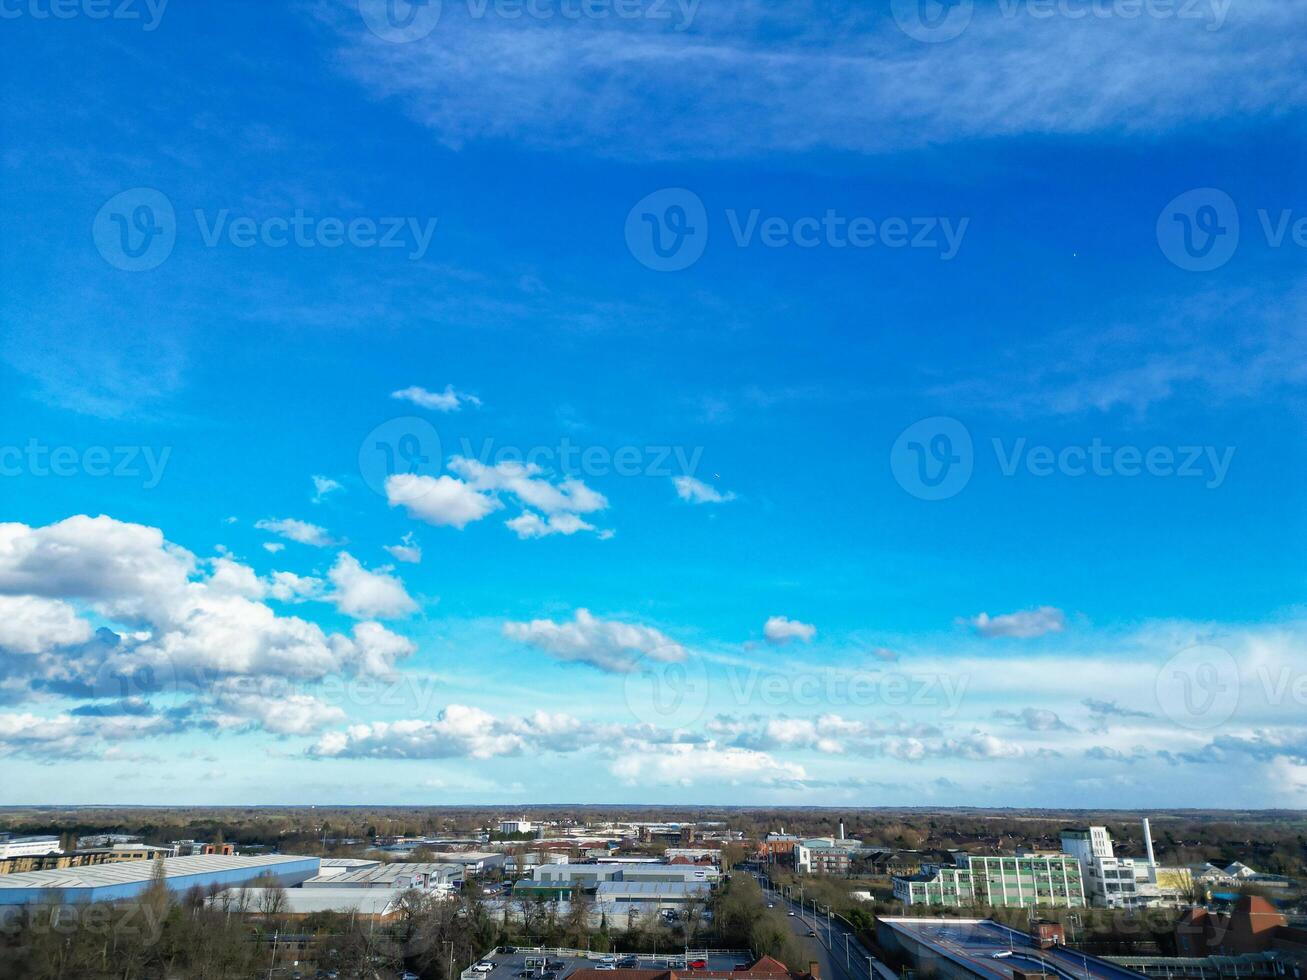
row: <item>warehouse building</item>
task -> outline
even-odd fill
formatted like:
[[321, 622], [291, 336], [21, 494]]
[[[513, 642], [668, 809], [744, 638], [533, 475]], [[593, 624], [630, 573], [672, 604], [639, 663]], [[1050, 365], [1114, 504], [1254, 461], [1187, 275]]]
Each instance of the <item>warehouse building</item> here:
[[271, 879], [281, 886], [298, 884], [318, 874], [319, 858], [287, 855], [247, 856], [208, 855], [165, 859], [161, 861], [131, 861], [86, 867], [30, 872], [0, 876], [0, 905], [18, 905], [38, 903], [63, 904], [127, 900], [138, 896], [148, 888], [157, 867], [162, 864], [167, 885], [171, 891], [181, 893], [193, 888], [232, 887], [248, 884], [260, 879]]
[[464, 871], [462, 865], [439, 863], [416, 863], [396, 862], [368, 867], [346, 869], [340, 873], [331, 868], [327, 874], [319, 874], [304, 882], [304, 889], [328, 888], [335, 890], [350, 888], [415, 889], [426, 891], [448, 891], [460, 884]]

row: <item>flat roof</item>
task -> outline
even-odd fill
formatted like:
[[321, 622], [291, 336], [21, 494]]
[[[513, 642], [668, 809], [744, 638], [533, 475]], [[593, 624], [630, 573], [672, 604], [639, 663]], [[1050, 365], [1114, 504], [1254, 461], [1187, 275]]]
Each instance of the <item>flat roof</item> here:
[[461, 874], [464, 870], [462, 865], [445, 863], [418, 863], [396, 862], [362, 867], [339, 874], [317, 877], [306, 883], [312, 887], [320, 887], [317, 882], [326, 882], [326, 887], [339, 887], [347, 885], [382, 884], [390, 884], [400, 877], [412, 875], [427, 875], [450, 880]]
[[596, 896], [598, 900], [610, 899], [624, 895], [647, 897], [665, 896], [670, 897], [694, 894], [707, 894], [711, 887], [705, 882], [637, 882], [617, 881], [599, 883]]
[[[342, 889], [324, 888], [291, 888], [282, 890], [286, 898], [284, 911], [294, 914], [334, 911], [384, 915], [395, 905], [401, 892], [387, 889], [346, 888]], [[260, 898], [267, 889], [250, 888], [245, 890], [249, 900], [248, 907], [253, 910], [259, 909]]]
[[[15, 889], [92, 888], [147, 881], [152, 878], [157, 861], [142, 860], [0, 875], [0, 890]], [[203, 855], [162, 859], [166, 876], [174, 877], [262, 867], [314, 860], [303, 856], [287, 855], [236, 856], [222, 855]]]
[[[1012, 980], [1014, 970], [1053, 974], [1064, 980], [1142, 980], [1143, 974], [1093, 956], [1062, 946], [1039, 949], [1030, 935], [990, 920], [968, 919], [885, 917], [880, 922], [945, 958], [988, 980]], [[995, 958], [995, 952], [1010, 951], [1011, 955]]]

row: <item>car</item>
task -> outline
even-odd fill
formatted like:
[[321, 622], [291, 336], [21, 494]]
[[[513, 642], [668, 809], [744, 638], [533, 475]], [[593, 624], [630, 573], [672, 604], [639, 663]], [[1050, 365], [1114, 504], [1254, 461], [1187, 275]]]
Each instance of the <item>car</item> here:
[[495, 968], [495, 963], [484, 960], [473, 965], [472, 970], [475, 972], [485, 974], [491, 973]]
[[999, 959], [1010, 957], [1014, 954], [1009, 950], [1001, 950], [992, 954], [992, 958]]
[[399, 974], [398, 980], [420, 980], [417, 974], [413, 973], [410, 971], [405, 971]]
[[697, 959], [688, 960], [686, 968], [692, 970], [702, 970], [707, 969], [708, 963], [706, 959], [699, 958]]
[[816, 938], [817, 934], [815, 931], [810, 929], [807, 933], [807, 936], [811, 938]]
[[766, 908], [774, 908], [776, 904], [772, 903], [768, 903]]
[[793, 910], [787, 912], [788, 916], [793, 917], [797, 915], [796, 914]]
[[565, 969], [566, 963], [561, 960], [547, 960], [545, 964], [546, 970], [553, 971], [559, 971]]
[[528, 968], [519, 971], [514, 975], [519, 978], [529, 978], [537, 976], [537, 970]]
[[611, 954], [605, 954], [600, 957], [600, 964], [615, 964], [617, 960], [617, 957]]
[[628, 956], [619, 960], [616, 965], [620, 968], [624, 969], [631, 968], [638, 968], [638, 958], [634, 956]]
[[593, 969], [603, 971], [614, 971], [617, 969], [614, 963], [601, 963]]
[[541, 974], [540, 980], [557, 980], [558, 974], [556, 971], [549, 970]]

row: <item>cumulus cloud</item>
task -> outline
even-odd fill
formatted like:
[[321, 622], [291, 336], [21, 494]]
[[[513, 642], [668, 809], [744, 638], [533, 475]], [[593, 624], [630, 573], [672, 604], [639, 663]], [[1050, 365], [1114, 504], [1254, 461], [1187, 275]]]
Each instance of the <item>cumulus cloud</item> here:
[[417, 610], [417, 604], [408, 594], [402, 582], [385, 568], [369, 571], [347, 552], [341, 552], [327, 576], [335, 589], [327, 598], [343, 613], [357, 619], [392, 618], [409, 615]]
[[450, 704], [433, 720], [406, 720], [349, 726], [345, 731], [326, 733], [308, 750], [311, 756], [339, 758], [401, 758], [410, 759], [463, 758], [484, 759], [521, 754], [524, 750], [547, 751], [557, 746], [568, 752], [577, 748], [579, 743], [569, 738], [584, 726], [569, 717], [543, 714], [521, 718], [500, 719], [480, 708]]
[[709, 743], [688, 743], [664, 744], [653, 746], [627, 745], [610, 766], [613, 775], [632, 785], [661, 784], [684, 786], [708, 782], [739, 784], [785, 785], [804, 781], [807, 777], [804, 767], [796, 763], [779, 761], [766, 752]]
[[506, 461], [491, 466], [472, 459], [455, 456], [447, 464], [454, 475], [431, 476], [407, 474], [392, 475], [385, 484], [390, 506], [403, 506], [411, 517], [438, 526], [451, 526], [461, 529], [504, 507], [504, 498], [521, 506], [522, 513], [504, 523], [522, 539], [598, 530], [580, 516], [607, 509], [608, 499], [573, 477], [552, 482], [538, 465]]
[[395, 559], [405, 563], [416, 564], [421, 562], [422, 556], [422, 550], [416, 542], [413, 533], [407, 533], [402, 538], [400, 544], [384, 546], [386, 551]]
[[[301, 601], [322, 595], [321, 581], [280, 571], [263, 578], [225, 553], [204, 561], [165, 540], [160, 530], [109, 519], [79, 516], [48, 526], [0, 525], [0, 698], [13, 703], [61, 694], [87, 703], [58, 717], [38, 719], [26, 740], [11, 732], [8, 740], [29, 753], [88, 751], [111, 730], [125, 738], [164, 733], [170, 724], [215, 724], [216, 712], [232, 718], [241, 713], [215, 699], [233, 678], [270, 678], [313, 684], [336, 674], [389, 674], [413, 645], [375, 622], [358, 623], [350, 635], [328, 633], [315, 623], [275, 612], [265, 600]], [[370, 609], [382, 614], [406, 607], [407, 596], [391, 577], [363, 569], [343, 554], [335, 569], [333, 601], [360, 614]], [[297, 700], [293, 728], [331, 721], [335, 716]], [[154, 711], [151, 700], [160, 695], [173, 699], [170, 712]], [[270, 716], [253, 710], [243, 713], [259, 726]], [[90, 618], [105, 624], [93, 632]]]
[[292, 541], [314, 547], [328, 547], [336, 543], [326, 529], [308, 522], [288, 518], [286, 519], [264, 519], [256, 522], [255, 527]]
[[435, 526], [450, 526], [460, 530], [502, 507], [501, 503], [490, 495], [481, 493], [462, 481], [447, 475], [436, 477], [412, 474], [396, 474], [387, 479], [385, 485], [389, 506], [403, 506], [410, 517]]
[[1067, 621], [1063, 610], [1050, 606], [1043, 606], [1036, 609], [1015, 612], [991, 617], [988, 613], [984, 612], [967, 621], [982, 637], [1034, 638], [1053, 633], [1063, 632]]
[[20, 654], [37, 654], [55, 647], [65, 647], [89, 641], [93, 632], [90, 624], [81, 618], [73, 607], [65, 602], [33, 596], [0, 596], [0, 648]]
[[672, 478], [677, 495], [681, 500], [696, 504], [722, 503], [731, 501], [736, 499], [736, 495], [732, 492], [723, 493], [711, 486], [691, 476], [686, 475]]
[[504, 623], [503, 632], [507, 638], [541, 649], [562, 661], [585, 663], [607, 672], [628, 673], [634, 670], [642, 656], [661, 662], [676, 662], [685, 660], [689, 653], [686, 649], [655, 628], [594, 617], [587, 609], [578, 609], [572, 622], [556, 622], [548, 619]]
[[784, 645], [794, 639], [798, 639], [805, 643], [810, 641], [816, 635], [816, 626], [795, 620], [791, 620], [784, 616], [772, 616], [764, 624], [764, 635], [768, 642], [778, 645]]
[[433, 392], [419, 386], [411, 386], [391, 393], [391, 398], [409, 402], [419, 407], [444, 413], [456, 412], [466, 405], [478, 406], [482, 404], [479, 398], [473, 395], [457, 391], [450, 385], [446, 385], [444, 392]]

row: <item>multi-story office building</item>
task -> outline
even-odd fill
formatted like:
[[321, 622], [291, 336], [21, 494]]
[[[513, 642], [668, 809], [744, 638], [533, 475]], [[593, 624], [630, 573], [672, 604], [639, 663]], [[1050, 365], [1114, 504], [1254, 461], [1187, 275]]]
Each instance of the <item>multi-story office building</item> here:
[[1113, 908], [1128, 908], [1144, 904], [1139, 885], [1149, 883], [1151, 862], [1138, 862], [1134, 859], [1116, 857], [1110, 834], [1104, 827], [1095, 826], [1084, 829], [1066, 829], [1061, 836], [1063, 850], [1077, 859], [1085, 885], [1086, 893], [1092, 905]]
[[978, 856], [955, 854], [955, 866], [925, 865], [921, 874], [909, 877], [896, 877], [893, 881], [895, 897], [907, 905], [1026, 907], [1082, 907], [1086, 905], [1079, 862], [1067, 854], [1026, 854], [1014, 856]]

